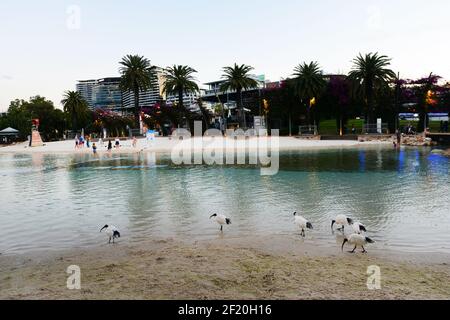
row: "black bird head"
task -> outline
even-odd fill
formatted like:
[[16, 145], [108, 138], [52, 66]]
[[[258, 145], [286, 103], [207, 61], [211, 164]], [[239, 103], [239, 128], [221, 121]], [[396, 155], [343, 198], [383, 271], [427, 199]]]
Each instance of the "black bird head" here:
[[217, 214], [214, 214], [210, 216], [210, 219], [214, 217], [217, 217]]
[[349, 225], [352, 225], [353, 224], [353, 220], [351, 218], [347, 218], [347, 221]]
[[342, 245], [342, 249], [341, 247], [342, 251], [343, 251], [344, 246], [348, 241], [347, 237], [346, 239], [345, 237]]
[[297, 212], [294, 212], [293, 215], [296, 216], [297, 214]]
[[100, 230], [100, 232], [109, 227], [110, 226], [106, 225]]

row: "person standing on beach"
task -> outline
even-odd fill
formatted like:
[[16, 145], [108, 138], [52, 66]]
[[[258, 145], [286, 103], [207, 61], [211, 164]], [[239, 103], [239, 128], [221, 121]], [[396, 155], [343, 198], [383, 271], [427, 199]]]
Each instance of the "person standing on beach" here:
[[402, 136], [401, 132], [398, 128], [396, 131], [397, 145], [397, 147], [400, 147], [401, 146], [401, 142]]
[[88, 135], [86, 138], [86, 142], [87, 148], [90, 148], [90, 138]]
[[95, 155], [97, 154], [97, 147], [95, 143], [93, 143], [92, 148], [94, 156]]
[[108, 152], [111, 152], [112, 150], [112, 143], [110, 139], [109, 138], [108, 145]]
[[116, 137], [115, 142], [115, 148], [119, 148], [120, 146], [120, 141], [118, 137]]
[[135, 147], [136, 149], [137, 144], [137, 140], [136, 137], [133, 137], [132, 145], [134, 149]]

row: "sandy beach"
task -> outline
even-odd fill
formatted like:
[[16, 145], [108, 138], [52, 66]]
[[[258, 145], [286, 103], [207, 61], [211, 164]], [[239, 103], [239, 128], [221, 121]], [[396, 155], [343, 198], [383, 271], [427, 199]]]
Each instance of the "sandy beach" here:
[[[0, 255], [0, 299], [320, 299], [393, 299], [450, 299], [450, 258], [445, 255], [437, 257], [425, 254], [419, 255], [385, 251], [368, 247], [369, 254], [341, 252], [339, 245], [324, 248], [302, 240], [297, 236], [249, 236], [242, 238], [229, 238], [225, 235], [209, 241], [188, 242], [170, 238], [151, 238], [135, 243], [129, 243], [125, 236], [115, 245], [100, 243], [91, 247], [51, 252], [37, 252], [21, 255]], [[283, 137], [279, 141], [279, 150], [295, 150], [321, 148], [338, 148], [385, 145], [391, 142], [317, 141]], [[49, 143], [39, 148], [28, 148], [23, 144], [1, 148], [0, 153], [89, 153], [89, 149], [75, 150], [73, 141]], [[147, 147], [145, 139], [139, 140], [137, 148], [133, 148], [130, 141], [124, 141], [121, 148], [113, 151], [114, 153], [151, 152], [170, 152], [179, 141], [158, 137], [151, 147]], [[81, 290], [70, 290], [66, 288], [67, 268], [72, 265], [81, 267]], [[367, 283], [369, 266], [379, 266], [381, 273], [381, 290], [368, 290]]]
[[[162, 137], [158, 137], [151, 143], [147, 143], [146, 139], [138, 139], [136, 147], [133, 149], [131, 140], [121, 140], [121, 147], [117, 149], [113, 148], [113, 153], [153, 152], [170, 152], [176, 147], [183, 149], [189, 148], [194, 151], [209, 149], [223, 148], [228, 143], [235, 141], [231, 138], [223, 138], [219, 137], [213, 138], [207, 137], [203, 140], [203, 144], [198, 143], [199, 138], [192, 138], [189, 143], [185, 143], [184, 146], [180, 145], [180, 140], [174, 138]], [[339, 148], [378, 145], [391, 145], [391, 142], [375, 141], [361, 142], [357, 141], [335, 140], [326, 141], [302, 139], [294, 137], [279, 137], [276, 142], [270, 137], [261, 137], [258, 143], [263, 146], [272, 144], [277, 147], [280, 151], [310, 149], [325, 148]], [[68, 141], [50, 142], [40, 147], [28, 147], [27, 143], [20, 143], [2, 148], [0, 149], [0, 153], [59, 153], [63, 154], [70, 153], [92, 153], [92, 150], [88, 148], [76, 149], [74, 140], [66, 140]], [[253, 148], [252, 144], [259, 138], [250, 138], [235, 145], [236, 150], [249, 149]], [[106, 148], [107, 144], [107, 139], [102, 146], [98, 146], [98, 152], [103, 153], [107, 152]]]
[[[113, 245], [102, 244], [95, 248], [22, 256], [0, 256], [0, 299], [369, 299], [450, 299], [450, 269], [445, 262], [418, 261], [412, 256], [385, 255], [379, 252], [353, 254], [340, 252], [339, 248], [321, 249], [294, 241], [264, 237], [243, 239], [219, 239], [207, 242], [184, 243], [171, 239], [152, 239], [137, 245], [130, 245], [123, 242]], [[66, 270], [69, 265], [78, 265], [81, 269], [81, 290], [67, 290], [66, 285], [67, 277]], [[381, 271], [381, 290], [367, 290], [367, 268], [373, 265], [379, 266]]]

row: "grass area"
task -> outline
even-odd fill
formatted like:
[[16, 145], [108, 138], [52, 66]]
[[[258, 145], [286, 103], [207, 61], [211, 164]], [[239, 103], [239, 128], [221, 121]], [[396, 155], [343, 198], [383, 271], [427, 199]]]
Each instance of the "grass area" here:
[[[440, 121], [430, 121], [429, 126], [431, 132], [439, 132], [440, 130]], [[400, 126], [402, 127], [406, 126], [410, 124], [415, 128], [419, 127], [418, 126], [418, 121], [402, 120], [400, 120]]]
[[[335, 119], [331, 119], [333, 120], [325, 120], [320, 122], [320, 126], [319, 128], [320, 134], [325, 135], [335, 135], [339, 133], [339, 129], [338, 127]], [[349, 131], [351, 131], [352, 125], [356, 128], [357, 132], [361, 132], [363, 127], [364, 121], [362, 120], [352, 119], [347, 122], [347, 127]]]
[[[321, 135], [335, 135], [339, 132], [335, 118], [331, 120], [325, 120], [320, 122], [319, 131]], [[360, 133], [364, 124], [364, 120], [351, 119], [347, 123], [347, 127], [350, 132], [353, 124], [356, 129], [359, 134]], [[439, 132], [440, 128], [440, 121], [430, 121], [429, 127], [431, 132]], [[410, 124], [415, 128], [419, 127], [418, 126], [418, 121], [401, 120], [399, 126], [404, 127]]]

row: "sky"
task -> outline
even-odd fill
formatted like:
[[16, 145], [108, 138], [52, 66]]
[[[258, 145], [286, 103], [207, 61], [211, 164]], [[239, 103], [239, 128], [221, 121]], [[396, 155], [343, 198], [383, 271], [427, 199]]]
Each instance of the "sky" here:
[[433, 72], [450, 80], [450, 43], [448, 35], [450, 28], [450, 1], [446, 0], [363, 0], [280, 0], [276, 1], [260, 0], [126, 0], [42, 0], [38, 1], [12, 0], [0, 0], [0, 111], [6, 111], [11, 101], [17, 98], [26, 100], [35, 95], [45, 96], [59, 107], [64, 90], [75, 90], [76, 80], [118, 76], [118, 63], [125, 54], [145, 55], [154, 65], [164, 67], [175, 64], [189, 65], [198, 71], [197, 78], [200, 83], [221, 79], [221, 68], [235, 63], [253, 65], [255, 74], [265, 74], [267, 79], [276, 81], [291, 75], [295, 66], [302, 62], [318, 61], [325, 73], [346, 73], [351, 69], [352, 59], [360, 53], [378, 52], [392, 58], [392, 69], [405, 78], [418, 78]]

